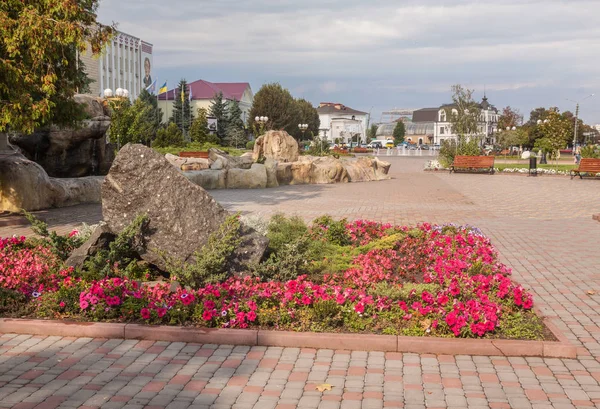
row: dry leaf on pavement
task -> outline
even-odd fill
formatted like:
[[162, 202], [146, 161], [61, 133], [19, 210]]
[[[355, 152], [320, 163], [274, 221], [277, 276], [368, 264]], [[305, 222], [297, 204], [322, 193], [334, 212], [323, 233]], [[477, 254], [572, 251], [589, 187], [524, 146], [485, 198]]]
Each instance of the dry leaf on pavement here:
[[325, 383], [323, 384], [319, 384], [321, 385], [316, 386], [316, 390], [317, 390], [320, 392], [328, 391], [332, 390], [332, 385]]

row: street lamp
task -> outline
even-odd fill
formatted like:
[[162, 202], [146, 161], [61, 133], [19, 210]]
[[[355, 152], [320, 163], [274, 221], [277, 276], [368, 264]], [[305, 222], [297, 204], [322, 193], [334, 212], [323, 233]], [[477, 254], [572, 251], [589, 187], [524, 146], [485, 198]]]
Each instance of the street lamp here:
[[[580, 105], [578, 101], [572, 100], [567, 98], [566, 100], [577, 103], [576, 104], [575, 123], [574, 128], [574, 132], [573, 147], [572, 154], [575, 155], [575, 148], [577, 140], [578, 120], [579, 105]], [[596, 94], [591, 94], [582, 99], [582, 101], [589, 98], [594, 96]]]
[[[259, 125], [259, 136], [263, 134], [264, 130], [265, 127], [268, 122], [269, 118], [266, 116], [256, 116], [254, 119], [255, 123], [258, 123]], [[257, 131], [254, 126], [254, 132], [257, 133]]]
[[[546, 153], [542, 148], [542, 156], [540, 162], [540, 164], [547, 164]], [[547, 123], [550, 121], [547, 119], [543, 120], [539, 119], [537, 121], [538, 126], [539, 125], [543, 123]]]
[[[110, 105], [113, 110], [119, 110], [124, 102], [129, 98], [129, 92], [127, 89], [119, 88], [116, 89], [113, 97], [113, 92], [110, 88], [106, 88], [103, 92], [104, 97]], [[117, 149], [120, 150], [120, 135], [117, 135]]]

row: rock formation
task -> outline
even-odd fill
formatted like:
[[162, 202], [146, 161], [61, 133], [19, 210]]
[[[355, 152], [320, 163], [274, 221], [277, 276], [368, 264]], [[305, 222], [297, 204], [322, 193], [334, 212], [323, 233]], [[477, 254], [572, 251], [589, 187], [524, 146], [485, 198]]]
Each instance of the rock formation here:
[[68, 178], [62, 179], [49, 178], [44, 169], [36, 163], [29, 160], [16, 151], [5, 151], [0, 153], [0, 210], [18, 212], [22, 209], [30, 211], [57, 207], [61, 207], [83, 203], [100, 202], [101, 177]]
[[[110, 229], [115, 233], [119, 232], [138, 215], [145, 214], [149, 217], [148, 232], [145, 237], [146, 249], [140, 257], [162, 269], [166, 269], [167, 265], [165, 258], [179, 262], [193, 261], [193, 254], [206, 243], [210, 234], [218, 229], [228, 214], [203, 188], [191, 182], [162, 155], [153, 150], [142, 145], [126, 144], [118, 154], [102, 186], [102, 206], [103, 216]], [[244, 250], [244, 258], [249, 259], [261, 258], [266, 248], [266, 244], [253, 240], [248, 242], [256, 244]], [[248, 241], [246, 236], [243, 240]]]
[[39, 129], [30, 135], [11, 135], [10, 142], [21, 149], [27, 158], [40, 164], [51, 177], [77, 177], [106, 174], [114, 157], [114, 146], [106, 143], [106, 133], [110, 125], [109, 111], [102, 105], [102, 99], [88, 95], [75, 95], [74, 99], [83, 106], [87, 119], [82, 122], [80, 127], [74, 127], [62, 128], [55, 126]]
[[280, 162], [294, 162], [298, 160], [299, 154], [299, 147], [297, 141], [285, 131], [269, 131], [255, 140], [253, 155], [254, 161], [258, 161], [262, 158], [276, 160]]

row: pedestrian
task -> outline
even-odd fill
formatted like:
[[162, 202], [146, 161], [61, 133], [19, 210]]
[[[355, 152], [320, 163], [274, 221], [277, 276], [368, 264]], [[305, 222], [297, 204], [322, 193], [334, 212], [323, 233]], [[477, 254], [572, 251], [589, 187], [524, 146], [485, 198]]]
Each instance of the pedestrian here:
[[581, 159], [581, 147], [578, 145], [575, 150], [575, 163], [578, 165], [580, 163]]

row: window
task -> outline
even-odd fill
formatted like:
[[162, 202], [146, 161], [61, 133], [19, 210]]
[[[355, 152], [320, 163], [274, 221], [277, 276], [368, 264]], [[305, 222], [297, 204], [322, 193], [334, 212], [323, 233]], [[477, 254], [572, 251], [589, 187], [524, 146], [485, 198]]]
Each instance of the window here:
[[423, 139], [421, 138], [418, 139], [418, 144], [421, 145], [423, 144]]
[[445, 132], [445, 127], [441, 126], [443, 127], [440, 127], [440, 134], [444, 134]]
[[446, 112], [443, 110], [442, 109], [439, 113], [439, 120], [442, 122], [446, 122]]
[[452, 109], [452, 113], [453, 117], [454, 115], [458, 115], [458, 111], [456, 109]]
[[443, 138], [439, 140], [440, 146], [444, 141], [444, 139]]

